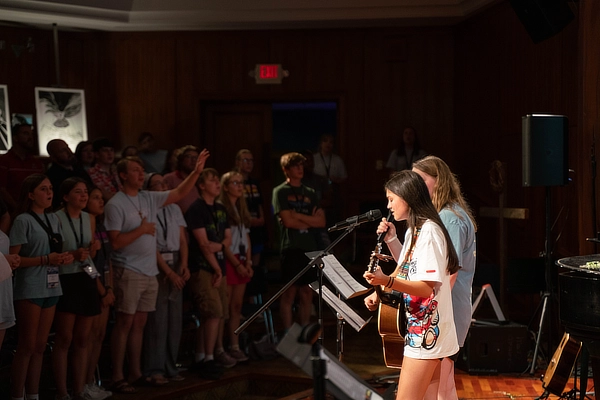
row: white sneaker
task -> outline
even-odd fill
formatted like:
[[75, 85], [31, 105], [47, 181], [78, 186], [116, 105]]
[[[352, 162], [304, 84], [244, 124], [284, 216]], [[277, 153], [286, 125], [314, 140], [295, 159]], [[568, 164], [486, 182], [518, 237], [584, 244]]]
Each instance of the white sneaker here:
[[86, 384], [83, 393], [86, 398], [90, 400], [103, 400], [111, 396], [112, 396], [112, 392], [106, 390], [94, 384]]

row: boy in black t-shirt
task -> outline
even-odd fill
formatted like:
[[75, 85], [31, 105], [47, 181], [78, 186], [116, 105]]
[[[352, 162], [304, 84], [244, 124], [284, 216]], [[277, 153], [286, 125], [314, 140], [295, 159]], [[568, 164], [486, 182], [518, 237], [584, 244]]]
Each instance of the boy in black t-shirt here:
[[210, 167], [202, 172], [198, 181], [198, 186], [200, 190], [200, 198], [191, 205], [185, 215], [188, 230], [190, 235], [189, 254], [189, 267], [191, 274], [189, 285], [192, 293], [194, 304], [200, 315], [202, 333], [198, 332], [196, 351], [196, 366], [199, 370], [202, 377], [209, 379], [217, 379], [222, 373], [221, 367], [233, 367], [237, 362], [223, 350], [223, 321], [228, 318], [228, 305], [226, 289], [224, 248], [231, 245], [231, 231], [228, 224], [226, 212], [224, 206], [215, 201], [221, 190], [218, 172]]

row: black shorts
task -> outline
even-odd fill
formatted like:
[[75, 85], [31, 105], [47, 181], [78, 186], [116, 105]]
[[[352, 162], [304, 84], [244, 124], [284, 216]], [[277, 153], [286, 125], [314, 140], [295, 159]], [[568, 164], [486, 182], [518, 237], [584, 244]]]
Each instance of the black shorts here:
[[[281, 264], [282, 277], [284, 281], [283, 283], [287, 283], [306, 267], [310, 260], [305, 254], [306, 251], [295, 248], [284, 249], [282, 253]], [[296, 286], [302, 286], [307, 285], [318, 279], [317, 266], [313, 266], [310, 270], [300, 277], [295, 283]]]
[[66, 312], [84, 316], [94, 316], [100, 314], [101, 310], [100, 296], [98, 292], [96, 280], [90, 278], [88, 274], [84, 272], [68, 274], [59, 275], [63, 294], [59, 299], [56, 310], [62, 312]]

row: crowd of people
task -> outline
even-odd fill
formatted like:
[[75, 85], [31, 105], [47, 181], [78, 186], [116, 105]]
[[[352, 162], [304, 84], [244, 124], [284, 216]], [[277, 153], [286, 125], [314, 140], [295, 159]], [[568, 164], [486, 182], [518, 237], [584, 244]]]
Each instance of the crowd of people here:
[[[7, 330], [16, 324], [18, 340], [11, 367], [11, 399], [39, 399], [41, 367], [52, 331], [52, 371], [56, 385], [56, 399], [103, 399], [115, 393], [136, 393], [138, 385], [157, 386], [184, 379], [177, 366], [182, 329], [183, 287], [189, 290], [191, 302], [200, 322], [195, 341], [194, 363], [188, 367], [205, 379], [218, 379], [225, 369], [249, 359], [234, 332], [241, 322], [246, 285], [251, 281], [267, 242], [265, 227], [270, 214], [265, 211], [259, 181], [251, 175], [255, 161], [251, 150], [241, 149], [235, 157], [232, 170], [221, 175], [214, 168], [204, 168], [210, 153], [189, 144], [169, 153], [155, 149], [152, 134], [143, 132], [138, 146], [127, 146], [118, 158], [113, 144], [107, 137], [80, 143], [73, 153], [65, 141], [56, 138], [47, 144], [50, 164], [46, 167], [36, 155], [35, 137], [31, 125], [13, 126], [13, 146], [0, 160], [0, 258], [4, 273], [0, 275], [0, 346]], [[288, 181], [273, 193], [276, 215], [285, 238], [284, 258], [289, 264], [295, 251], [302, 251], [302, 264], [307, 260], [304, 251], [318, 248], [326, 218], [313, 189], [302, 184], [304, 155], [291, 153], [282, 157], [282, 167]], [[101, 355], [110, 315], [115, 315], [110, 335], [111, 386], [107, 388], [97, 385], [94, 374]], [[345, 167], [331, 147], [319, 155], [328, 167], [321, 181], [339, 183], [345, 179]], [[312, 293], [301, 289], [299, 321], [308, 323]], [[291, 327], [294, 289], [282, 301], [284, 328]], [[306, 247], [304, 237], [314, 238]], [[316, 236], [311, 228], [322, 228]]]
[[[57, 399], [103, 399], [115, 393], [137, 393], [137, 386], [160, 386], [184, 379], [177, 365], [182, 329], [183, 288], [189, 290], [191, 303], [201, 322], [195, 338], [194, 361], [189, 368], [205, 379], [218, 379], [226, 369], [249, 359], [234, 332], [240, 324], [245, 293], [265, 250], [267, 219], [272, 218], [280, 239], [282, 280], [288, 282], [310, 262], [305, 253], [323, 249], [330, 243], [325, 227], [339, 218], [340, 187], [348, 177], [342, 159], [333, 152], [334, 136], [324, 134], [316, 151], [288, 152], [279, 159], [286, 180], [272, 190], [271, 212], [265, 212], [259, 180], [251, 176], [255, 160], [250, 149], [238, 150], [232, 170], [220, 175], [216, 169], [204, 167], [210, 153], [189, 144], [171, 152], [155, 149], [152, 134], [142, 133], [139, 146], [127, 146], [118, 158], [111, 140], [104, 138], [78, 144], [74, 154], [65, 142], [57, 138], [46, 144], [51, 163], [46, 169], [35, 153], [35, 139], [30, 125], [13, 127], [13, 146], [0, 160], [0, 261], [0, 345], [7, 329], [17, 324], [18, 341], [11, 369], [11, 399], [39, 399], [40, 374], [50, 332], [54, 330], [52, 361]], [[405, 240], [398, 240], [395, 225], [384, 218], [377, 229], [399, 265], [390, 277], [378, 270], [365, 273], [366, 282], [402, 292], [408, 321], [403, 364], [397, 399], [456, 399], [453, 375], [454, 361], [470, 325], [471, 287], [475, 265], [475, 222], [454, 175], [443, 161], [421, 151], [413, 128], [404, 129], [401, 143], [388, 167], [398, 170], [385, 185], [388, 206], [397, 221], [407, 220]], [[305, 274], [281, 295], [279, 311], [284, 331], [296, 320], [302, 325], [309, 324], [314, 294], [308, 285], [315, 280], [314, 271]], [[93, 374], [100, 358], [112, 309], [115, 316], [110, 338], [111, 390], [97, 385]], [[381, 301], [376, 292], [365, 299], [366, 307], [373, 311]]]

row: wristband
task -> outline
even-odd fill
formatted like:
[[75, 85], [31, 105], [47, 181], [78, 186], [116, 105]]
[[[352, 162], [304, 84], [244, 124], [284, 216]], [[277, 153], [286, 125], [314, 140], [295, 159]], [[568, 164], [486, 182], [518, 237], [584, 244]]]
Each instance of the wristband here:
[[386, 286], [388, 288], [392, 288], [394, 282], [394, 278], [391, 276], [390, 275], [388, 282]]
[[397, 239], [397, 235], [394, 235], [393, 237], [388, 240], [384, 240], [386, 244], [388, 244]]

